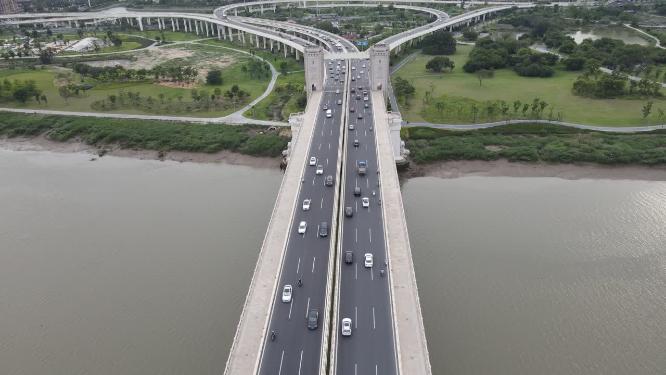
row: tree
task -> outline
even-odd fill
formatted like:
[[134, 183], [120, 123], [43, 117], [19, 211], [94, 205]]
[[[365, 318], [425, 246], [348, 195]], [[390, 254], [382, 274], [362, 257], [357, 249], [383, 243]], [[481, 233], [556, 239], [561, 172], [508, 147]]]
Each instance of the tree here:
[[288, 63], [286, 61], [282, 61], [279, 66], [279, 67], [281, 74], [286, 75], [288, 71], [287, 72], [288, 67]]
[[494, 71], [492, 70], [486, 69], [483, 69], [476, 71], [476, 75], [478, 80], [479, 80], [479, 85], [482, 86], [482, 81], [485, 79], [489, 79], [494, 77]]
[[422, 50], [424, 54], [431, 55], [450, 55], [456, 53], [456, 41], [453, 36], [453, 34], [447, 31], [441, 30], [429, 35], [425, 37], [422, 42]]
[[414, 86], [407, 80], [400, 77], [396, 77], [393, 83], [393, 87], [395, 95], [400, 99], [402, 99], [406, 102], [415, 92]]
[[52, 49], [50, 48], [46, 48], [41, 51], [39, 57], [41, 63], [44, 64], [50, 64], [53, 62], [55, 55]]
[[641, 108], [642, 118], [645, 119], [650, 115], [652, 108], [653, 102], [651, 101], [649, 101]]
[[433, 58], [427, 62], [425, 68], [430, 71], [439, 73], [448, 68], [452, 71], [455, 66], [454, 62], [447, 57], [442, 56], [438, 56]]
[[438, 101], [435, 105], [437, 110], [441, 117], [445, 108], [445, 106], [444, 102], [440, 101]]
[[216, 70], [214, 69], [207, 72], [206, 80], [207, 84], [212, 85], [222, 85], [223, 83], [222, 73], [221, 70]]
[[463, 38], [468, 41], [473, 41], [477, 40], [478, 36], [478, 32], [477, 32], [472, 29], [467, 29], [463, 31]]

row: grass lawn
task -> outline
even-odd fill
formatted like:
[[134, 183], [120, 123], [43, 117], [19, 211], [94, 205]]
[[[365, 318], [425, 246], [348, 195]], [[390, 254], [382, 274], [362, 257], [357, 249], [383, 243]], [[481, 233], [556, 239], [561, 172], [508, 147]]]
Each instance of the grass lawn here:
[[[563, 121], [596, 125], [616, 126], [653, 124], [657, 122], [656, 114], [658, 108], [666, 109], [666, 100], [654, 100], [653, 112], [646, 121], [642, 120], [641, 108], [648, 100], [606, 99], [593, 99], [574, 96], [571, 91], [573, 83], [580, 73], [557, 70], [555, 76], [548, 78], [535, 78], [521, 77], [511, 70], [507, 69], [496, 70], [494, 78], [483, 80], [482, 87], [474, 74], [465, 73], [462, 68], [472, 47], [459, 45], [453, 58], [456, 67], [452, 73], [430, 73], [425, 70], [425, 65], [432, 56], [419, 55], [399, 70], [396, 75], [408, 80], [416, 87], [416, 94], [410, 101], [408, 108], [401, 106], [401, 111], [406, 120], [411, 122], [456, 123], [471, 123], [474, 119], [469, 113], [452, 111], [440, 114], [434, 104], [439, 101], [459, 103], [474, 100], [481, 102], [489, 100], [503, 100], [510, 104], [515, 100], [519, 100], [523, 103], [531, 103], [534, 98], [539, 98], [548, 103], [545, 114], [553, 107], [553, 114], [561, 113]], [[429, 105], [424, 104], [423, 97], [433, 88], [433, 99]]]
[[125, 34], [130, 35], [141, 36], [155, 40], [157, 36], [158, 37], [162, 38], [162, 34], [165, 38], [166, 42], [187, 41], [208, 38], [204, 35], [197, 35], [193, 33], [187, 33], [180, 31], [172, 32], [174, 31], [165, 31], [161, 32], [156, 30], [139, 31], [131, 29], [124, 31], [119, 31], [118, 34]]
[[[190, 89], [167, 87], [149, 82], [131, 82], [127, 83], [117, 82], [97, 83], [93, 81], [94, 88], [86, 92], [80, 97], [65, 99], [59, 96], [57, 87], [55, 83], [57, 72], [51, 69], [35, 70], [0, 70], [0, 79], [35, 80], [39, 89], [43, 90], [48, 100], [47, 104], [41, 104], [31, 100], [25, 104], [21, 104], [14, 102], [1, 103], [0, 105], [8, 107], [92, 112], [91, 103], [103, 99], [112, 94], [117, 95], [120, 90], [138, 92], [145, 97], [158, 98], [159, 94], [164, 94], [165, 99], [171, 98], [175, 101], [181, 95], [184, 101], [191, 101]], [[269, 79], [257, 80], [251, 80], [241, 70], [241, 66], [246, 60], [239, 60], [238, 62], [222, 70], [224, 85], [214, 86], [202, 84], [195, 88], [199, 90], [207, 90], [211, 93], [217, 86], [224, 92], [236, 84], [242, 89], [250, 93], [250, 100], [260, 95], [266, 89]], [[181, 113], [170, 113], [176, 115], [185, 115], [205, 117], [214, 117], [223, 116], [233, 112], [234, 108], [227, 110], [216, 110], [205, 112]], [[124, 108], [110, 112], [141, 114], [151, 113], [135, 109]]]
[[[288, 55], [286, 59], [282, 51], [274, 54], [269, 51], [253, 48], [254, 54], [270, 62], [279, 72], [281, 63], [284, 62], [287, 64], [287, 72], [303, 70], [302, 62], [296, 61], [292, 55]], [[248, 42], [246, 47], [239, 43], [215, 39], [203, 41], [198, 44], [205, 44], [215, 46], [219, 46], [248, 51], [250, 51], [251, 47]]]
[[291, 113], [299, 112], [303, 110], [297, 103], [298, 95], [281, 94], [277, 92], [276, 88], [286, 86], [290, 83], [300, 91], [305, 85], [304, 73], [298, 72], [279, 76], [276, 82], [275, 88], [273, 92], [252, 108], [245, 113], [246, 116], [253, 119], [266, 120], [286, 121]]

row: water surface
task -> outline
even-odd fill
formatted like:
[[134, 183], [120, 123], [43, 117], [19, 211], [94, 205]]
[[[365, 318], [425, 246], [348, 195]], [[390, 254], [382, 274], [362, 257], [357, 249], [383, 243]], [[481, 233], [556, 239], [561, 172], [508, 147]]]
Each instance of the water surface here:
[[577, 44], [581, 43], [586, 39], [596, 40], [604, 37], [614, 39], [618, 39], [623, 41], [627, 44], [650, 45], [650, 42], [642, 37], [641, 35], [634, 31], [623, 27], [597, 27], [597, 28], [582, 30], [577, 30], [576, 32], [568, 34], [568, 36], [572, 37]]
[[239, 166], [150, 161], [105, 157], [93, 162], [89, 155], [0, 151], [0, 356], [0, 373], [4, 375], [89, 374], [93, 375], [218, 374], [222, 372], [282, 175], [279, 170], [255, 169]]
[[664, 182], [602, 180], [567, 180], [552, 178], [465, 177], [456, 179], [420, 178], [410, 180], [402, 187], [432, 365], [434, 374], [452, 375], [481, 374], [558, 374], [653, 375], [666, 374], [666, 186]]

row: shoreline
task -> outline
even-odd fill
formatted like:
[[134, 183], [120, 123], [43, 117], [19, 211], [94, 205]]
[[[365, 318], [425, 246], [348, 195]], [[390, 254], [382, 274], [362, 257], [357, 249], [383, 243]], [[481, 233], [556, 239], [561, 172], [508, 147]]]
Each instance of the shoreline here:
[[41, 151], [61, 153], [82, 153], [89, 154], [92, 161], [105, 156], [110, 156], [136, 159], [141, 160], [153, 160], [200, 163], [222, 163], [232, 165], [238, 165], [264, 169], [280, 169], [281, 157], [256, 157], [226, 150], [214, 153], [171, 151], [164, 153], [152, 150], [132, 149], [125, 149], [115, 146], [100, 147], [89, 145], [81, 141], [59, 142], [47, 139], [44, 135], [35, 137], [16, 137], [12, 138], [0, 137], [0, 149], [12, 151]]
[[491, 161], [469, 160], [437, 162], [424, 165], [411, 164], [409, 168], [400, 172], [401, 180], [406, 181], [413, 178], [422, 177], [434, 177], [448, 179], [472, 176], [495, 177], [550, 177], [570, 180], [589, 179], [628, 180], [666, 181], [666, 166], [653, 167], [641, 165], [606, 165], [589, 163], [561, 164], [511, 162], [505, 159]]

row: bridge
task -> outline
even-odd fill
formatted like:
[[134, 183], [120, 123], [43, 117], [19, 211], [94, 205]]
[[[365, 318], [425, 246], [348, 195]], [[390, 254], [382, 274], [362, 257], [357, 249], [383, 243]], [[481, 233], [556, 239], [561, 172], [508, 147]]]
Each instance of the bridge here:
[[[9, 25], [38, 24], [59, 27], [85, 24], [124, 23], [142, 30], [147, 26], [236, 41], [303, 59], [308, 102], [305, 112], [290, 116], [292, 136], [288, 152], [288, 162], [245, 301], [225, 370], [228, 375], [263, 374], [430, 374], [431, 370], [396, 163], [401, 163], [408, 152], [400, 138], [401, 114], [387, 111], [385, 103], [389, 85], [390, 52], [438, 30], [464, 27], [509, 9], [534, 7], [533, 3], [513, 1], [466, 1], [465, 5], [478, 5], [483, 7], [452, 17], [440, 10], [428, 8], [428, 4], [462, 4], [458, 1], [438, 0], [273, 0], [231, 4], [216, 9], [212, 15], [171, 12], [145, 12], [116, 8], [98, 12], [78, 13], [0, 15], [0, 23]], [[350, 42], [334, 34], [303, 25], [237, 15], [239, 11], [258, 12], [275, 11], [277, 5], [302, 7], [373, 6], [392, 3], [395, 7], [428, 13], [434, 17], [434, 22], [388, 37], [362, 53]], [[342, 325], [348, 318], [351, 335], [342, 335]], [[291, 291], [288, 296], [282, 296], [286, 288]]]

